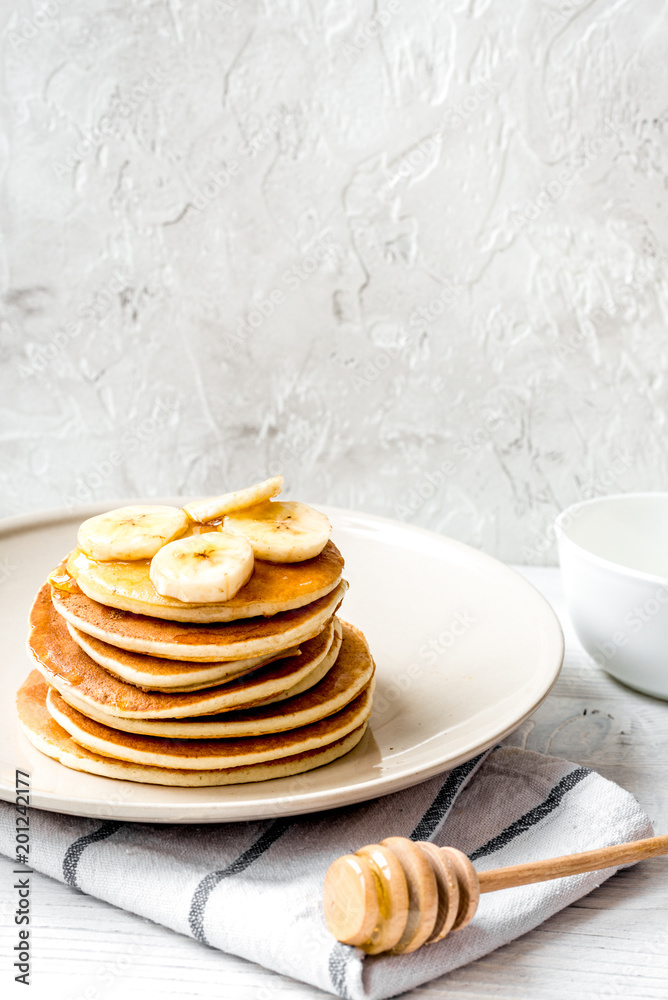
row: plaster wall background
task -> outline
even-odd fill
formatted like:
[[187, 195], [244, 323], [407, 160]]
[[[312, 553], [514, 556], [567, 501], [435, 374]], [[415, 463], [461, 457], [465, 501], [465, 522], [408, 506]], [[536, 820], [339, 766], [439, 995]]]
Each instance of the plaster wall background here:
[[7, 0], [3, 5], [2, 198], [0, 369], [0, 514], [120, 497], [221, 492], [282, 469], [289, 496], [382, 513], [447, 533], [509, 561], [553, 562], [550, 526], [556, 512], [579, 497], [622, 490], [667, 488], [668, 250], [668, 10], [662, 0], [499, 0], [495, 2], [243, 0], [129, 2], [125, 0]]

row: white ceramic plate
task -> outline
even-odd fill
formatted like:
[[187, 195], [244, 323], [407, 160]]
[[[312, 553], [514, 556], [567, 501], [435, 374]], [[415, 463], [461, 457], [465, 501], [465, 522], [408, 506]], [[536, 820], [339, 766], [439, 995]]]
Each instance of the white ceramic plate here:
[[360, 627], [368, 638], [377, 666], [377, 684], [370, 729], [353, 752], [325, 767], [293, 777], [219, 788], [174, 788], [107, 779], [68, 769], [35, 750], [19, 730], [15, 715], [15, 692], [31, 667], [25, 648], [27, 615], [34, 595], [52, 568], [74, 545], [79, 522], [113, 505], [95, 504], [72, 512], [60, 511], [12, 518], [0, 523], [0, 634], [3, 654], [0, 681], [0, 797], [13, 800], [15, 768], [31, 772], [31, 802], [35, 807], [81, 815], [139, 821], [182, 823], [236, 821], [313, 812], [363, 801], [407, 787], [468, 759], [510, 733], [543, 701], [558, 675], [563, 657], [563, 637], [555, 614], [543, 598], [518, 574], [486, 555], [438, 534], [370, 515], [324, 507], [334, 526], [333, 538], [344, 555], [350, 588], [341, 610], [342, 617]]

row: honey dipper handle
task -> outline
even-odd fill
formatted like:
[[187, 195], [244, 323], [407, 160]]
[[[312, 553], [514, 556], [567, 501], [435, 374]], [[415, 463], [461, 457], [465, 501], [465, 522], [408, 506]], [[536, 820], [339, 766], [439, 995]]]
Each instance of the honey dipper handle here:
[[664, 835], [640, 840], [623, 844], [539, 861], [520, 864], [478, 873], [480, 892], [482, 893], [549, 880], [634, 862], [668, 853], [668, 836]]

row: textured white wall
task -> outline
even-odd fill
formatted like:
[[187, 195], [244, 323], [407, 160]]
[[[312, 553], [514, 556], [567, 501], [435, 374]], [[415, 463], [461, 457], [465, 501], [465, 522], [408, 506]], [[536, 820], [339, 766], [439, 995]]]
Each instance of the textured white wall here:
[[668, 453], [666, 432], [668, 147], [668, 12], [663, 0], [510, 0], [455, 2], [440, 0], [282, 0], [154, 0], [5, 0], [2, 5], [5, 92], [2, 133], [3, 203], [0, 493], [2, 514], [120, 496], [220, 491], [282, 468], [290, 495], [398, 516], [460, 538], [509, 560], [552, 561], [548, 527], [559, 508], [590, 492], [665, 488]]

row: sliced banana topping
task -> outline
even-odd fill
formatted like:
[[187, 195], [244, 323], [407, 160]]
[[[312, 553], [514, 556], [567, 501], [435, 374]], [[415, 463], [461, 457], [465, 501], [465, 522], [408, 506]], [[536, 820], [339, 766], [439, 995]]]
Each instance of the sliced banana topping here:
[[83, 522], [78, 530], [78, 545], [91, 558], [101, 561], [119, 561], [149, 559], [155, 555], [160, 548], [185, 532], [189, 523], [187, 516], [180, 508], [163, 505], [135, 505], [116, 509], [93, 517]]
[[325, 515], [303, 503], [266, 501], [252, 507], [231, 513], [225, 517], [224, 531], [245, 537], [250, 541], [256, 558], [272, 562], [298, 562], [315, 557], [324, 549], [331, 532], [331, 524]]
[[253, 571], [254, 561], [253, 549], [249, 541], [244, 537], [217, 530], [181, 538], [164, 545], [152, 559], [149, 571], [151, 582], [159, 594], [189, 603], [201, 604], [228, 601], [247, 583]]
[[280, 475], [238, 491], [190, 503], [184, 506], [183, 510], [195, 522], [207, 522], [215, 520], [229, 513], [252, 506], [277, 495], [281, 492], [284, 478]]

